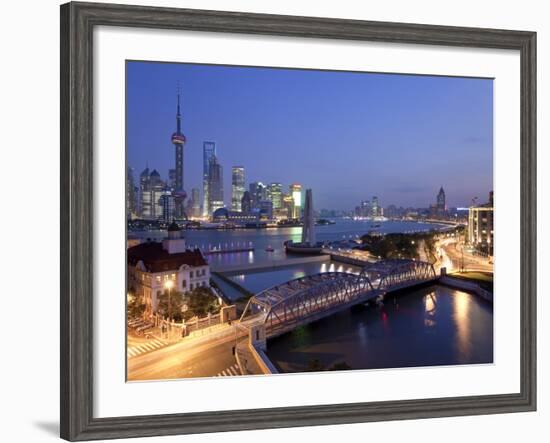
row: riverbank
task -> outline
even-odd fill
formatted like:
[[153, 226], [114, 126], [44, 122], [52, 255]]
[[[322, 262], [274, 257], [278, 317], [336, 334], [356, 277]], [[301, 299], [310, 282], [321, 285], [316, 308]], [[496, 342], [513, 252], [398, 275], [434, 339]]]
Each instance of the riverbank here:
[[213, 272], [222, 273], [229, 275], [245, 272], [261, 272], [267, 270], [294, 266], [306, 263], [315, 263], [330, 260], [330, 256], [325, 254], [321, 255], [307, 256], [268, 261], [256, 263], [246, 263], [233, 265], [229, 264], [212, 264], [211, 268]]
[[474, 280], [468, 280], [460, 278], [455, 277], [451, 274], [443, 276], [439, 277], [439, 282], [447, 286], [458, 289], [464, 290], [468, 292], [472, 293], [486, 301], [493, 304], [494, 295], [492, 291], [489, 291], [483, 288], [479, 283]]

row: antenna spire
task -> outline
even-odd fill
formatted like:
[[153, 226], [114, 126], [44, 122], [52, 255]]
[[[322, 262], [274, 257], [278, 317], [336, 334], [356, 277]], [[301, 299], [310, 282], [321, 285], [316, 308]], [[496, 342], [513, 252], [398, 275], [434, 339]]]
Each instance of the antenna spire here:
[[179, 82], [178, 80], [177, 87], [177, 113], [176, 117], [177, 123], [177, 135], [181, 134], [181, 118], [180, 103], [180, 99], [181, 91]]

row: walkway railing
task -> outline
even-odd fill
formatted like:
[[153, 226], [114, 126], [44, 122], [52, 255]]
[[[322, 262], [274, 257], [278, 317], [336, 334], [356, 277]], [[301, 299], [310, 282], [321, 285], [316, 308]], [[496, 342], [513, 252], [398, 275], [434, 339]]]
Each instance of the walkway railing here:
[[383, 296], [386, 292], [430, 281], [437, 278], [432, 264], [411, 260], [386, 260], [367, 265], [359, 275], [341, 272], [322, 273], [295, 279], [268, 289], [261, 292], [250, 299], [241, 317], [241, 325], [250, 327], [258, 323], [263, 323], [268, 337], [272, 337], [319, 319], [356, 304], [363, 303]]

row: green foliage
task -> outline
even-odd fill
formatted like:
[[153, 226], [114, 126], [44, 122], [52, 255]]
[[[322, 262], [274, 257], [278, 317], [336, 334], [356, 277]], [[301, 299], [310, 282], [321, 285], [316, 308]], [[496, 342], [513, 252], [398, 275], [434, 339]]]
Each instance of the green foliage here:
[[146, 306], [144, 302], [143, 304], [142, 298], [131, 293], [129, 299], [128, 297], [127, 310], [129, 318], [137, 317], [141, 317], [144, 313]]
[[215, 314], [220, 311], [220, 306], [216, 297], [209, 288], [203, 287], [199, 287], [185, 294], [184, 298], [184, 302], [187, 306], [187, 310], [183, 314], [184, 318], [187, 320], [196, 316], [202, 318], [208, 315], [208, 313]]
[[394, 233], [381, 236], [366, 235], [361, 238], [365, 249], [369, 251], [373, 255], [384, 259], [405, 258], [410, 259], [419, 257], [418, 251], [419, 241], [422, 239], [416, 234], [411, 234]]
[[180, 322], [183, 317], [182, 312], [182, 308], [184, 301], [183, 294], [180, 292], [174, 290], [170, 291], [166, 290], [159, 296], [158, 301], [158, 311], [164, 316], [173, 320], [173, 321]]

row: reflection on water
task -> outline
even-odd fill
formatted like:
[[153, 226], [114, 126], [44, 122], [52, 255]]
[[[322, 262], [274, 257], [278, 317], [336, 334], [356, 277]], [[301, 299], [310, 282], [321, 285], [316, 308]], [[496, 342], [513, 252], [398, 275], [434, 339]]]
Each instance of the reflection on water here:
[[342, 361], [354, 369], [364, 369], [488, 363], [493, 362], [493, 317], [492, 306], [474, 295], [442, 286], [435, 285], [398, 295], [387, 297], [382, 307], [371, 307], [357, 306], [303, 327], [282, 336], [269, 340], [267, 354], [282, 372], [300, 372], [306, 370], [312, 360], [317, 359], [327, 368]]
[[436, 325], [435, 319], [436, 309], [436, 295], [435, 291], [428, 293], [424, 296], [425, 312], [425, 318], [424, 323], [426, 327], [432, 327]]
[[[214, 265], [228, 265], [265, 262], [276, 260], [283, 260], [287, 257], [282, 244], [288, 240], [301, 241], [302, 227], [286, 227], [284, 228], [222, 230], [188, 230], [183, 231], [189, 247], [198, 247], [204, 250], [213, 246], [220, 247], [224, 245], [249, 244], [251, 241], [255, 248], [254, 252], [245, 252], [225, 254], [216, 254], [208, 256], [210, 263]], [[318, 241], [333, 241], [345, 239], [358, 238], [372, 230], [371, 222], [366, 220], [358, 221], [343, 219], [336, 219], [336, 223], [332, 225], [316, 226], [316, 237]], [[442, 229], [449, 228], [442, 225], [423, 223], [396, 221], [391, 220], [378, 223], [382, 226], [376, 230], [383, 233], [400, 232], [426, 231], [432, 229]], [[132, 231], [131, 236], [137, 236], [145, 239], [149, 238], [159, 240], [166, 236], [166, 231]], [[271, 247], [274, 251], [268, 251]]]
[[471, 333], [470, 326], [470, 305], [467, 293], [457, 291], [457, 292], [453, 298], [454, 306], [454, 320], [457, 331], [458, 339], [456, 344], [460, 354], [467, 360], [469, 357], [471, 347], [470, 334]]

